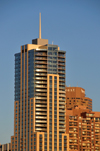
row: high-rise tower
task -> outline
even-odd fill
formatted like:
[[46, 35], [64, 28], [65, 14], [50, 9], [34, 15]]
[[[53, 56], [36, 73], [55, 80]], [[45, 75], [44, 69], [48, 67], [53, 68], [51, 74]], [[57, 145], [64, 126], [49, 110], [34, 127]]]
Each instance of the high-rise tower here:
[[68, 135], [64, 132], [66, 132], [65, 121], [65, 52], [59, 49], [58, 45], [54, 45], [48, 44], [48, 39], [41, 39], [41, 13], [40, 15], [39, 34], [39, 38], [32, 40], [32, 44], [29, 44], [21, 46], [21, 52], [16, 54], [15, 55], [15, 91], [14, 114], [14, 136], [11, 137], [11, 147], [12, 151], [63, 151], [68, 150]]

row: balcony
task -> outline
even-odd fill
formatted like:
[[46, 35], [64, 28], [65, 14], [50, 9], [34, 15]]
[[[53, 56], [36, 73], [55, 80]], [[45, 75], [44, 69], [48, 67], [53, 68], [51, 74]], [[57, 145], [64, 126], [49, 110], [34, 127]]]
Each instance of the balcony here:
[[65, 126], [65, 121], [59, 121], [59, 124], [64, 124]]
[[65, 105], [65, 103], [63, 102], [59, 102], [60, 105]]
[[65, 82], [65, 78], [61, 78], [63, 77], [59, 78], [59, 81], [61, 81]]
[[47, 93], [35, 93], [36, 96], [47, 96]]
[[65, 120], [65, 116], [61, 117], [59, 117], [59, 120], [62, 120], [60, 121]]
[[37, 100], [34, 102], [41, 104], [47, 104], [47, 101], [41, 100]]
[[47, 64], [47, 61], [37, 61], [36, 59], [35, 64]]
[[36, 104], [36, 107], [47, 107], [47, 105], [40, 105]]
[[65, 83], [63, 82], [59, 82], [59, 85], [61, 85], [65, 86]]
[[59, 93], [60, 98], [61, 97], [65, 97], [65, 94]]
[[61, 113], [59, 113], [59, 116], [65, 116], [65, 114]]
[[39, 100], [37, 99], [42, 100], [40, 99], [44, 100], [42, 99], [47, 99], [47, 97], [37, 97], [36, 95], [35, 99]]
[[65, 87], [63, 87], [59, 86], [59, 89], [64, 89], [65, 91]]
[[36, 120], [35, 123], [47, 123], [47, 120]]
[[37, 91], [40, 92], [40, 91], [43, 92], [47, 92], [47, 90], [45, 89], [35, 89], [36, 93]]
[[45, 65], [41, 65], [35, 64], [35, 68], [47, 68], [47, 66]]
[[47, 125], [48, 124], [43, 124], [37, 123], [39, 124], [35, 124], [35, 126], [40, 127], [46, 127]]
[[65, 109], [65, 105], [61, 106], [59, 106], [59, 109]]
[[59, 129], [60, 132], [65, 132], [67, 130], [63, 129]]
[[47, 119], [47, 117], [45, 116], [37, 116], [34, 118], [39, 119]]
[[59, 125], [59, 128], [65, 128], [67, 127], [63, 125]]
[[65, 91], [61, 91], [60, 89], [59, 93], [61, 93], [65, 94]]
[[58, 70], [65, 70], [65, 67], [58, 66]]
[[48, 54], [45, 52], [35, 52], [36, 57], [37, 56], [41, 56], [46, 55]]
[[47, 60], [47, 57], [35, 57], [35, 60]]
[[65, 59], [63, 58], [58, 58], [58, 62], [65, 62]]
[[38, 128], [36, 126], [35, 130], [37, 131], [41, 131], [46, 132], [47, 130], [47, 128], [40, 128], [42, 127]]
[[34, 71], [39, 72], [47, 72], [47, 70], [45, 69], [37, 69]]
[[65, 54], [59, 54], [58, 52], [58, 57], [61, 58], [65, 58]]
[[58, 66], [65, 66], [65, 62], [58, 62]]
[[39, 115], [47, 116], [47, 112], [36, 112], [36, 116]]
[[[47, 76], [47, 74], [45, 73], [35, 73], [35, 76], [38, 76], [36, 77], [37, 79], [39, 75], [40, 76]], [[39, 78], [43, 78], [41, 77], [40, 77]]]
[[[38, 111], [47, 111], [47, 109], [41, 108], [37, 108], [34, 110]], [[43, 112], [41, 112], [41, 113], [42, 113]]]
[[64, 112], [65, 113], [67, 111], [59, 109], [59, 112]]
[[47, 86], [45, 85], [36, 85], [36, 87], [47, 88]]
[[39, 84], [47, 84], [47, 81], [37, 81], [34, 83]]
[[59, 98], [59, 101], [65, 101], [65, 98]]

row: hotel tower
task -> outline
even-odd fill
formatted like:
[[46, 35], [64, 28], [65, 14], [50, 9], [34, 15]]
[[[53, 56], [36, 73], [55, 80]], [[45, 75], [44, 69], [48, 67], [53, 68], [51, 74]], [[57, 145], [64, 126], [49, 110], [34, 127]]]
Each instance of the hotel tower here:
[[65, 51], [60, 50], [59, 45], [48, 44], [48, 39], [41, 39], [41, 15], [40, 13], [39, 26], [39, 38], [32, 40], [32, 44], [28, 44], [21, 46], [21, 51], [15, 54], [15, 90], [14, 113], [14, 134], [11, 138], [11, 150], [14, 151], [68, 151], [69, 146], [68, 141], [68, 134], [66, 134], [65, 117], [66, 119], [65, 113], [66, 115], [65, 106]]

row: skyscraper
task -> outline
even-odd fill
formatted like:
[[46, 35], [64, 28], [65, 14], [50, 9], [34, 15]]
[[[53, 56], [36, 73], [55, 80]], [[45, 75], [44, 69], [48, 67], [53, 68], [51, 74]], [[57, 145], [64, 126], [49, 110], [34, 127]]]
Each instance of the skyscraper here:
[[65, 117], [65, 60], [65, 51], [60, 50], [59, 45], [54, 45], [48, 44], [48, 39], [41, 39], [41, 15], [40, 13], [39, 34], [39, 38], [32, 40], [32, 44], [28, 44], [21, 46], [21, 52], [16, 54], [15, 55], [15, 90], [14, 113], [14, 136], [11, 137], [11, 150], [14, 151], [67, 151], [69, 146], [68, 141], [68, 134], [66, 134]]

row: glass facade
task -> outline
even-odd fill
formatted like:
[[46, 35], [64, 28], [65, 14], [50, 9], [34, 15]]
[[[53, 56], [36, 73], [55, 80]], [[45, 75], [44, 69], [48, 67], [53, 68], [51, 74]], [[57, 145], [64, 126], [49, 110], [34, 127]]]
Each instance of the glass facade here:
[[20, 53], [16, 53], [18, 54], [15, 54], [15, 101], [19, 101], [20, 99]]
[[56, 46], [57, 47], [50, 45], [48, 45], [48, 74], [57, 74], [57, 68], [58, 70], [57, 65], [58, 67], [57, 63], [58, 57], [57, 59], [58, 55], [57, 57], [58, 53], [57, 54], [58, 50], [58, 47]]
[[[15, 101], [19, 101], [20, 102], [20, 53], [15, 54]], [[20, 150], [20, 126], [18, 126], [18, 150]], [[20, 103], [19, 103], [19, 113], [20, 113]], [[20, 123], [20, 115], [18, 120], [19, 122], [18, 123]], [[16, 113], [17, 113], [17, 110], [16, 110]], [[16, 125], [17, 125], [17, 122], [16, 122]], [[17, 108], [16, 109], [17, 109]]]
[[30, 50], [28, 53], [28, 95], [29, 99], [34, 97], [34, 89], [35, 85], [34, 72], [34, 50]]

